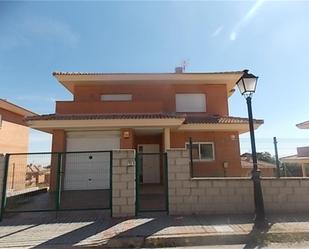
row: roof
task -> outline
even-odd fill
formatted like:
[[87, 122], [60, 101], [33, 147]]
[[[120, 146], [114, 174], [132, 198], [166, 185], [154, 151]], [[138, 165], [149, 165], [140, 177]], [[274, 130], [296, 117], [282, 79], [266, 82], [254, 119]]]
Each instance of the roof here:
[[[54, 71], [53, 74], [54, 76], [61, 75], [156, 75], [175, 75], [175, 73], [113, 73], [95, 72], [68, 72]], [[178, 74], [181, 74], [185, 75], [208, 74], [227, 74], [242, 73], [245, 71], [243, 70], [241, 70], [236, 71], [231, 71], [213, 72], [200, 72], [190, 73], [184, 72]]]
[[177, 118], [183, 118], [183, 115], [172, 113], [113, 113], [107, 114], [52, 114], [42, 115], [34, 117], [27, 117], [26, 119], [27, 121], [34, 120], [82, 120], [103, 119], [156, 119]]
[[[55, 129], [62, 129], [66, 130], [79, 129], [94, 129], [111, 128], [116, 129], [132, 127], [137, 128], [144, 127], [153, 128], [159, 128], [166, 127], [175, 128], [180, 131], [237, 131], [241, 134], [249, 131], [248, 119], [235, 117], [202, 114], [178, 113], [170, 112], [172, 113], [110, 113], [88, 114], [51, 114], [28, 117], [25, 119], [30, 127], [36, 129], [46, 132], [51, 132]], [[254, 120], [254, 129], [258, 128], [263, 122], [263, 120]]]
[[305, 121], [305, 122], [300, 123], [296, 125], [298, 128], [303, 129], [309, 129], [309, 121]]
[[118, 73], [89, 72], [53, 72], [53, 76], [55, 76], [58, 81], [72, 93], [74, 94], [75, 88], [77, 85], [81, 86], [96, 84], [128, 84], [132, 83], [149, 84], [162, 84], [163, 81], [165, 85], [166, 84], [223, 84], [227, 86], [227, 92], [229, 97], [234, 91], [234, 88], [239, 79], [241, 78], [245, 71], [239, 71], [214, 72], [186, 73]]
[[[206, 124], [204, 123], [211, 124], [247, 124], [249, 123], [247, 118], [234, 117], [230, 116], [209, 115], [200, 115], [202, 114], [197, 115], [193, 114], [194, 115], [186, 115], [185, 125], [186, 124]], [[254, 122], [257, 124], [262, 124], [265, 122], [264, 121], [259, 119], [255, 119]]]
[[309, 157], [301, 157], [297, 155], [290, 155], [292, 156], [288, 156], [280, 158], [280, 161], [284, 163], [309, 163]]
[[[197, 115], [195, 114], [189, 115], [191, 114], [173, 113], [112, 113], [110, 114], [51, 114], [43, 115], [28, 117], [26, 119], [27, 121], [42, 120], [83, 120], [106, 119], [185, 119], [184, 124], [248, 124], [248, 118], [243, 118], [227, 116], [209, 115], [201, 114]], [[264, 120], [253, 120], [258, 124], [262, 124]]]
[[37, 114], [31, 111], [19, 106], [12, 103], [4, 99], [0, 99], [0, 108], [4, 109], [11, 112], [15, 113], [19, 115], [26, 116], [36, 116]]
[[[252, 159], [248, 160], [248, 158], [242, 156], [241, 159], [241, 167], [244, 168], [253, 168], [253, 163]], [[276, 165], [272, 163], [267, 162], [260, 160], [258, 160], [258, 164], [257, 162], [259, 168], [276, 168]]]

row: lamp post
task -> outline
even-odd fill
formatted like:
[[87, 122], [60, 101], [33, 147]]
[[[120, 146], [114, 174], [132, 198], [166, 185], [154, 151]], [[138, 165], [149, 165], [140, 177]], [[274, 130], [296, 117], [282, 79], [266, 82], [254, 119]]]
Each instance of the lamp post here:
[[252, 109], [251, 98], [252, 100], [252, 94], [255, 92], [258, 78], [255, 75], [248, 73], [248, 70], [244, 70], [244, 73], [240, 80], [237, 83], [238, 89], [239, 87], [240, 92], [246, 99], [248, 111], [249, 123], [251, 143], [252, 156], [253, 164], [252, 176], [254, 191], [255, 216], [255, 224], [257, 228], [265, 227], [266, 223], [264, 208], [264, 204], [262, 190], [261, 185], [260, 172], [258, 169], [257, 162], [256, 147], [255, 142], [254, 127]]

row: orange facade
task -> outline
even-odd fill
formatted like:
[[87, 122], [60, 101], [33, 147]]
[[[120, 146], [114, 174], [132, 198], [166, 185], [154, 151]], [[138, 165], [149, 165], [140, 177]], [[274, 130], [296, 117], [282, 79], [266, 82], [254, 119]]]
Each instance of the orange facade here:
[[[217, 131], [219, 132], [171, 132], [171, 148], [184, 148], [187, 141], [188, 143], [190, 136], [194, 142], [214, 142], [214, 152], [215, 156], [213, 161], [195, 161], [193, 164], [193, 176], [197, 177], [206, 176], [212, 176], [216, 177], [225, 176], [240, 176], [242, 171], [240, 163], [240, 149], [239, 145], [238, 132], [223, 132]], [[225, 169], [224, 164], [226, 167]]]
[[[76, 85], [74, 88], [74, 96], [73, 101], [56, 101], [56, 114], [88, 114], [111, 113], [147, 113], [170, 112], [176, 112], [175, 94], [180, 93], [203, 93], [206, 97], [206, 114], [224, 116], [228, 116], [228, 98], [226, 85], [222, 84], [166, 84], [157, 82], [153, 83], [149, 82], [149, 84], [140, 84], [136, 83], [122, 84], [95, 84], [84, 86]], [[170, 148], [184, 148], [190, 137], [195, 142], [213, 142], [215, 157], [213, 161], [194, 161], [193, 175], [197, 177], [208, 176], [242, 176], [245, 171], [241, 168], [240, 159], [239, 134], [238, 130], [232, 131], [200, 131], [196, 130], [188, 131], [179, 131], [176, 129], [170, 129]], [[137, 144], [160, 144], [160, 151], [165, 151], [163, 126], [160, 134], [141, 134], [134, 128], [129, 127], [120, 129], [120, 149], [137, 149]], [[58, 152], [65, 151], [65, 132], [60, 130], [53, 131], [53, 141], [52, 150]], [[132, 94], [132, 101], [102, 101], [100, 96], [104, 94]]]
[[13, 112], [0, 108], [0, 114], [1, 118], [0, 127], [0, 153], [4, 154], [5, 153], [14, 153], [27, 152], [28, 146], [28, 140], [29, 128], [25, 126], [24, 117]]
[[[1, 123], [0, 124], [0, 154], [13, 153], [24, 153], [28, 151], [28, 142], [29, 128], [25, 126], [23, 119], [24, 117], [13, 112], [0, 108]], [[26, 158], [14, 158], [10, 160], [12, 167], [9, 168], [8, 173], [8, 181], [7, 179], [8, 188], [18, 190], [25, 188], [25, 183], [27, 162]]]
[[[175, 93], [203, 93], [207, 96], [206, 101], [207, 110], [206, 113], [220, 115], [224, 116], [228, 115], [228, 100], [226, 86], [222, 85], [178, 84], [161, 84], [157, 83], [153, 84], [149, 83], [149, 85], [141, 84], [121, 84], [121, 86], [114, 84], [110, 84], [99, 86], [76, 86], [74, 93], [74, 101], [57, 101], [56, 106], [56, 114], [73, 114], [122, 113], [143, 113], [166, 112], [176, 112]], [[118, 101], [102, 102], [100, 98], [101, 94], [132, 94], [132, 101]]]

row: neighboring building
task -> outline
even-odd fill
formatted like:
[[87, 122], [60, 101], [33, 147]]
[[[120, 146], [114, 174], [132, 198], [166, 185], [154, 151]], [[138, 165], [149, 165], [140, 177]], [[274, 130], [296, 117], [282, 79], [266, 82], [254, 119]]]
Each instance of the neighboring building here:
[[[19, 106], [18, 106], [3, 99], [0, 99], [0, 154], [13, 153], [24, 153], [28, 152], [29, 132], [29, 128], [23, 119], [27, 116], [34, 116], [38, 114], [36, 114]], [[8, 187], [11, 189], [19, 189], [24, 188], [25, 184], [26, 161], [24, 164], [21, 159], [18, 163], [18, 167], [16, 162], [13, 168], [9, 170], [8, 175]]]
[[30, 164], [28, 166], [27, 164], [26, 179], [26, 186], [28, 187], [32, 187], [32, 186], [36, 187], [40, 186], [41, 187], [48, 187], [49, 183], [50, 171], [49, 167], [44, 167], [40, 165], [36, 165]]
[[[29, 126], [53, 134], [52, 152], [73, 151], [87, 151], [121, 149], [135, 149], [139, 152], [163, 152], [171, 148], [187, 148], [190, 136], [193, 141], [193, 155], [194, 159], [193, 176], [197, 177], [210, 176], [241, 176], [243, 170], [241, 166], [240, 156], [239, 135], [249, 131], [247, 118], [229, 117], [228, 98], [233, 94], [236, 83], [243, 76], [243, 71], [206, 73], [184, 73], [179, 70], [175, 73], [120, 73], [110, 74], [100, 73], [58, 72], [52, 73], [56, 78], [73, 96], [73, 101], [57, 101], [55, 113], [27, 118]], [[163, 170], [160, 161], [145, 157], [143, 161], [143, 183], [158, 183], [162, 181]], [[79, 179], [66, 175], [64, 180], [74, 189], [74, 183], [82, 184]], [[78, 169], [80, 173], [87, 169], [88, 176], [94, 179], [99, 169], [94, 168]], [[259, 127], [264, 120], [255, 120], [255, 128]], [[66, 170], [73, 170], [72, 166], [66, 164]], [[96, 184], [93, 179], [91, 188], [95, 188]]]
[[[275, 175], [276, 169], [276, 165], [272, 163], [261, 160], [258, 160], [258, 168], [261, 172], [261, 176], [264, 177], [272, 177]], [[246, 154], [241, 155], [241, 165], [243, 170], [242, 171], [242, 175], [240, 176], [251, 176], [253, 167], [252, 155], [248, 153], [244, 153]]]
[[[302, 176], [305, 177], [309, 176], [309, 146], [307, 147], [298, 147], [297, 150], [297, 154], [295, 155], [287, 156], [280, 159], [282, 163], [294, 164], [299, 165], [300, 168], [301, 166]], [[296, 126], [301, 129], [309, 129], [309, 121], [305, 121], [305, 122], [298, 124]]]

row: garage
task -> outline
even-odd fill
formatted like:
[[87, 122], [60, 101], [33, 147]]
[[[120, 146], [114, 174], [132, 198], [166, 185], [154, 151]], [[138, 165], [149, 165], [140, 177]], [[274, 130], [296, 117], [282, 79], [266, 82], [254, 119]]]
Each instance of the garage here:
[[[63, 190], [87, 190], [110, 189], [110, 150], [116, 149], [120, 149], [120, 132], [114, 131], [99, 131], [79, 132], [75, 132], [67, 132], [66, 146], [67, 154], [66, 152], [63, 186]], [[101, 152], [106, 151], [108, 152]]]

